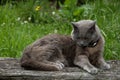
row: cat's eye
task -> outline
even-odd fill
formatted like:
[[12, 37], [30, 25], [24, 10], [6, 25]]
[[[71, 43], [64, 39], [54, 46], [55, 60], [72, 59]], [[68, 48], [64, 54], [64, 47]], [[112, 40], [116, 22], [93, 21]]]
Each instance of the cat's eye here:
[[89, 45], [89, 47], [95, 47], [97, 44], [97, 42], [91, 42]]
[[96, 46], [97, 43], [95, 41], [92, 45], [92, 46]]

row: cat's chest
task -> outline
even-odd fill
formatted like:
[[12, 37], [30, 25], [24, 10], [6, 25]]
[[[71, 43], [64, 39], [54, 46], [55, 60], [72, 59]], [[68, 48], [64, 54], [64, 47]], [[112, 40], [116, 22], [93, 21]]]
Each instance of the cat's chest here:
[[102, 52], [102, 46], [100, 45], [98, 45], [94, 47], [88, 47], [84, 48], [78, 47], [76, 49], [76, 54], [79, 55], [85, 55], [89, 56], [99, 53], [101, 50]]

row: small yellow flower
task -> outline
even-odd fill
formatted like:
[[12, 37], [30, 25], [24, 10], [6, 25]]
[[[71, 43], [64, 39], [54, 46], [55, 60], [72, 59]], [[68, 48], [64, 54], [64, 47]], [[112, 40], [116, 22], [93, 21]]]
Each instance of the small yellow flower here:
[[35, 10], [38, 11], [40, 10], [40, 6], [36, 6]]

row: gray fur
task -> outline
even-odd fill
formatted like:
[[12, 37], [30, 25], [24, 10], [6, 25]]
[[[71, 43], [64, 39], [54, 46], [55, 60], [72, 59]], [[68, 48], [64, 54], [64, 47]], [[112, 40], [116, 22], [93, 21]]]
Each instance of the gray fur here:
[[104, 49], [104, 39], [100, 32], [100, 31], [95, 21], [91, 20], [83, 20], [76, 22], [72, 22], [73, 28], [73, 30], [71, 34], [71, 38], [70, 36], [61, 35], [57, 34], [48, 35], [40, 39], [29, 45], [28, 45], [23, 52], [23, 54], [21, 60], [21, 66], [25, 68], [26, 69], [31, 69], [49, 71], [55, 71], [60, 70], [67, 66], [77, 66], [82, 68], [90, 73], [97, 73], [98, 71], [98, 69], [96, 68], [109, 69], [110, 67], [110, 65], [106, 63], [103, 57], [102, 53]]

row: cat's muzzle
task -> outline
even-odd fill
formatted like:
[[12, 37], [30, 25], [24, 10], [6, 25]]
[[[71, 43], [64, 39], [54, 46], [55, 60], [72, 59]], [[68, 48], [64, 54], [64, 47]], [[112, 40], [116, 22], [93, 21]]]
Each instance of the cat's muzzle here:
[[82, 41], [78, 43], [78, 47], [79, 46], [83, 48], [87, 47], [89, 45], [87, 44]]

